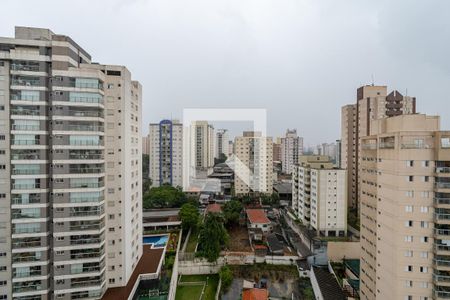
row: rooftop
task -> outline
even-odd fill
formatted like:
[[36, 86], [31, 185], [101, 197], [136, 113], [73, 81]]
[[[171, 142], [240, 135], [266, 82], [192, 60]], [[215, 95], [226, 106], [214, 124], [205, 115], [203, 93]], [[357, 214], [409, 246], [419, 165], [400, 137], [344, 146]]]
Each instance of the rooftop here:
[[271, 222], [267, 217], [267, 216], [263, 209], [247, 209], [246, 211], [248, 219], [249, 219], [250, 223], [255, 224], [270, 224]]
[[266, 289], [250, 288], [252, 289], [247, 289], [243, 291], [242, 298], [242, 300], [267, 300], [268, 298], [268, 290]]
[[106, 292], [102, 298], [102, 300], [127, 300], [131, 293], [136, 282], [141, 274], [149, 274], [156, 273], [158, 270], [159, 264], [163, 254], [164, 248], [158, 248], [152, 249], [150, 245], [143, 245], [143, 253], [126, 286], [114, 288], [109, 288]]
[[208, 204], [206, 208], [206, 212], [209, 213], [220, 213], [222, 212], [222, 208], [220, 204], [214, 203], [212, 204]]
[[340, 287], [335, 277], [330, 273], [320, 268], [316, 267], [312, 267], [313, 272], [318, 284], [319, 288], [324, 300], [345, 300], [346, 296]]

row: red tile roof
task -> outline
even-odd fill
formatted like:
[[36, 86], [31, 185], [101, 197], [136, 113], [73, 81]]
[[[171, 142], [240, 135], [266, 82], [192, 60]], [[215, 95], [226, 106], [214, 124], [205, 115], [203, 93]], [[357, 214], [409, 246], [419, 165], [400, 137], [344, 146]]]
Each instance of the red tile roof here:
[[267, 300], [268, 298], [268, 290], [266, 289], [251, 288], [253, 289], [248, 289], [243, 291], [242, 300]]
[[254, 224], [270, 224], [271, 222], [267, 217], [263, 209], [247, 209], [246, 211], [249, 221]]
[[208, 204], [207, 208], [206, 209], [207, 213], [218, 213], [222, 212], [222, 208], [220, 204], [214, 203], [212, 204]]

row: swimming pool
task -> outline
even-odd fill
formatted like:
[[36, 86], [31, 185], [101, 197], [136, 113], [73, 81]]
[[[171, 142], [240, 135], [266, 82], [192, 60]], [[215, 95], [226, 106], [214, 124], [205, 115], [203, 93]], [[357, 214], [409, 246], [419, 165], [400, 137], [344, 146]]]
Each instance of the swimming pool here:
[[154, 248], [155, 247], [164, 247], [167, 243], [169, 237], [167, 236], [169, 235], [162, 235], [158, 236], [147, 236], [143, 237], [143, 243], [144, 245], [148, 244], [152, 244]]

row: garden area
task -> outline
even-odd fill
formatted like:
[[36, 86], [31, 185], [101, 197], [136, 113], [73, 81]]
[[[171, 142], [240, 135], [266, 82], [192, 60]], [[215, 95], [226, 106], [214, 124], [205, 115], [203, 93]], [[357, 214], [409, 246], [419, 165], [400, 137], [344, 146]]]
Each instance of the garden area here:
[[214, 300], [216, 292], [218, 288], [219, 280], [219, 276], [216, 274], [211, 274], [207, 275], [180, 275], [178, 283], [176, 293], [176, 300], [195, 300], [199, 299], [204, 300]]

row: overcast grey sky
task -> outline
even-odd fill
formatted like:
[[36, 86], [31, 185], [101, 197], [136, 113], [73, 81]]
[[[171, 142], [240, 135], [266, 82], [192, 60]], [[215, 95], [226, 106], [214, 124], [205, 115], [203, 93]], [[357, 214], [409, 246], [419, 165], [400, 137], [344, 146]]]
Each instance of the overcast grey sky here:
[[382, 1], [290, 0], [229, 0], [225, 1], [203, 0], [85, 0], [69, 1], [1, 0], [0, 36], [12, 36], [15, 25], [46, 27], [57, 33], [69, 35], [92, 55], [95, 62], [126, 65], [143, 86], [143, 106], [144, 132], [148, 131], [146, 124], [168, 117], [181, 118], [183, 108], [268, 108], [268, 133], [274, 136], [282, 135], [286, 128], [296, 128], [308, 145], [338, 139], [340, 134], [340, 106], [355, 101], [356, 90], [360, 85], [371, 83], [372, 73], [376, 84], [382, 84], [417, 97], [419, 111], [430, 114], [441, 113], [443, 129], [450, 129], [449, 102], [450, 72], [450, 1], [386, 0]]

